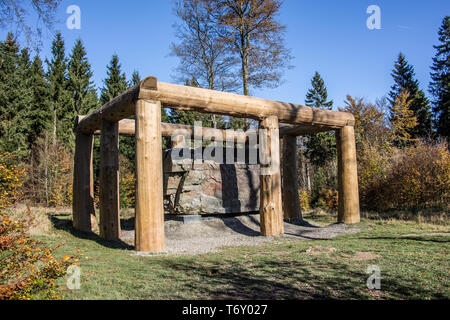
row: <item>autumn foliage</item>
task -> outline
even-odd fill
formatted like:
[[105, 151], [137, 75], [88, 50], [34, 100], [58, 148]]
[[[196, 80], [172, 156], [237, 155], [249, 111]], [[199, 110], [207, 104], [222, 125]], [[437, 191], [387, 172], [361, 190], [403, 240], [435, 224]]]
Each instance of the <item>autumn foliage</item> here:
[[14, 157], [8, 153], [0, 154], [0, 210], [4, 209], [17, 199], [20, 193], [20, 189], [22, 185], [21, 177], [23, 176], [23, 170], [18, 169], [14, 164]]
[[23, 300], [34, 299], [54, 299], [58, 298], [55, 292], [55, 280], [65, 275], [68, 267], [76, 262], [76, 256], [65, 256], [61, 259], [54, 258], [53, 253], [57, 248], [47, 248], [38, 241], [29, 237], [25, 232], [25, 227], [23, 223], [12, 220], [3, 210], [14, 201], [19, 187], [21, 186], [20, 179], [23, 171], [16, 168], [12, 163], [12, 157], [7, 154], [0, 155], [0, 300], [14, 300], [19, 299]]

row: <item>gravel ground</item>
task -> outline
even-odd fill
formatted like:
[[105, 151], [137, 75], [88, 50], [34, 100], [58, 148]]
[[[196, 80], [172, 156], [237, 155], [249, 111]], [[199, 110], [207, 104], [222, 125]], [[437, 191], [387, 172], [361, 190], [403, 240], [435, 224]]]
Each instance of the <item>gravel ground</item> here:
[[[329, 239], [344, 234], [357, 233], [361, 231], [359, 229], [342, 224], [334, 224], [324, 227], [315, 226], [305, 222], [284, 223], [285, 235], [280, 237], [261, 237], [259, 231], [259, 214], [243, 216], [216, 218], [204, 218], [202, 221], [185, 224], [181, 221], [166, 218], [165, 226], [166, 244], [166, 250], [158, 255], [194, 255], [220, 251], [220, 247], [229, 246], [256, 246], [271, 242], [275, 242], [281, 239], [314, 240]], [[121, 240], [131, 245], [134, 245], [134, 230], [123, 230]], [[134, 253], [140, 255], [150, 255], [148, 254]]]

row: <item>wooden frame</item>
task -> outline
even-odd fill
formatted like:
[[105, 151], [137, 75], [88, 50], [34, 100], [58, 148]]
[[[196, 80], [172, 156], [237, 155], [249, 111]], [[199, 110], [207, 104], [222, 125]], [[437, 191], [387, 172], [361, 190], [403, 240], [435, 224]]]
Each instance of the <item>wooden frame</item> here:
[[[93, 200], [92, 156], [93, 134], [101, 134], [100, 173], [100, 235], [108, 240], [120, 237], [118, 185], [118, 135], [134, 135], [136, 139], [136, 226], [135, 247], [137, 251], [156, 252], [164, 250], [164, 220], [162, 174], [162, 153], [161, 136], [171, 136], [177, 130], [184, 129], [192, 136], [203, 136], [208, 129], [198, 132], [191, 126], [167, 124], [161, 123], [161, 106], [169, 108], [219, 114], [256, 119], [260, 121], [260, 148], [267, 151], [272, 164], [278, 164], [272, 172], [261, 174], [261, 235], [276, 236], [283, 234], [283, 218], [287, 220], [301, 219], [296, 174], [296, 136], [335, 130], [338, 149], [339, 209], [338, 222], [351, 223], [359, 222], [359, 206], [356, 155], [354, 132], [355, 119], [351, 113], [333, 111], [216, 91], [158, 82], [155, 77], [148, 77], [139, 84], [109, 102], [85, 117], [78, 116], [74, 168], [73, 223], [75, 229], [90, 231], [95, 225]], [[241, 132], [235, 132], [234, 137], [235, 143], [245, 143], [247, 136]], [[280, 135], [283, 139], [282, 162], [280, 167]], [[125, 119], [134, 115], [136, 120]], [[267, 165], [260, 166], [264, 173]], [[281, 169], [285, 175], [281, 179]], [[178, 139], [175, 144], [183, 143]]]

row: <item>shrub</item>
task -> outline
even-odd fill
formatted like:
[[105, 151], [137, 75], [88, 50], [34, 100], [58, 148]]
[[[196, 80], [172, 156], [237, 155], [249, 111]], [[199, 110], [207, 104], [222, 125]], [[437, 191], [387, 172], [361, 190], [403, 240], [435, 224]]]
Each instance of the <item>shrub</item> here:
[[121, 155], [119, 161], [120, 159], [120, 173], [119, 190], [120, 208], [129, 208], [135, 206], [135, 186], [136, 182], [135, 177], [135, 172], [133, 164], [129, 159]]
[[322, 207], [328, 211], [334, 211], [338, 209], [338, 191], [335, 189], [326, 189], [321, 192], [320, 196], [321, 202], [322, 200], [323, 205]]
[[366, 205], [372, 205], [376, 210], [399, 209], [417, 209], [432, 206], [448, 207], [450, 200], [450, 155], [447, 144], [443, 142], [436, 144], [417, 142], [416, 144], [402, 149], [395, 149], [390, 157], [388, 166], [384, 174], [380, 174], [375, 177], [365, 186], [364, 201]]
[[311, 197], [307, 190], [304, 189], [300, 189], [299, 191], [300, 207], [302, 211], [305, 211], [310, 209], [310, 199]]
[[48, 138], [45, 136], [38, 139], [33, 148], [32, 157], [27, 167], [27, 179], [24, 188], [28, 199], [33, 199], [35, 203], [42, 203], [48, 206], [67, 206], [71, 205], [72, 199], [73, 163], [73, 156], [71, 152], [64, 148], [64, 146], [57, 142], [56, 143], [50, 142]]
[[18, 169], [14, 164], [14, 157], [7, 153], [3, 153], [5, 154], [0, 154], [0, 210], [5, 208], [14, 202], [19, 198], [20, 192], [19, 192], [22, 185], [21, 178], [23, 175], [23, 170]]
[[0, 300], [11, 300], [50, 299], [56, 299], [60, 298], [55, 294], [55, 280], [64, 276], [69, 266], [74, 264], [77, 260], [77, 256], [65, 256], [59, 260], [52, 255], [56, 248], [46, 248], [38, 241], [31, 238], [24, 233], [22, 224], [15, 222], [3, 213], [0, 213]]

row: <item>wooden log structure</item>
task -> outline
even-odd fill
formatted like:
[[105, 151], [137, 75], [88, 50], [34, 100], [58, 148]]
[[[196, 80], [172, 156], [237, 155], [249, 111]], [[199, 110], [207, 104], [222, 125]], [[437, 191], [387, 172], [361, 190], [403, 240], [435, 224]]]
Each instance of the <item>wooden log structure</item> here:
[[271, 116], [260, 122], [260, 129], [266, 129], [260, 132], [260, 147], [262, 158], [266, 158], [266, 163], [261, 163], [260, 190], [260, 224], [261, 234], [265, 236], [278, 236], [284, 233], [281, 183], [280, 164], [279, 131], [277, 116]]
[[93, 175], [93, 134], [88, 135], [80, 132], [78, 132], [76, 136], [76, 144], [74, 160], [73, 197], [73, 225], [76, 230], [87, 231], [98, 230], [97, 220], [95, 214], [94, 198]]
[[354, 116], [350, 113], [334, 111], [281, 102], [206, 89], [178, 85], [160, 82], [154, 77], [148, 77], [138, 85], [130, 89], [87, 116], [79, 123], [78, 130], [85, 133], [90, 134], [100, 129], [101, 119], [116, 122], [134, 115], [135, 111], [135, 104], [138, 99], [146, 99], [152, 101], [160, 101], [163, 107], [184, 110], [188, 110], [247, 118], [262, 120], [271, 116], [277, 116], [280, 122], [291, 124], [304, 124], [310, 126], [325, 126], [329, 128], [336, 129], [346, 126], [353, 126], [355, 122]]
[[118, 239], [120, 235], [119, 194], [119, 143], [118, 124], [103, 119], [101, 124], [102, 128], [100, 142], [100, 192], [99, 196], [100, 202], [100, 236], [106, 239]]
[[161, 104], [157, 101], [151, 101], [139, 99], [136, 105], [136, 206], [135, 246], [136, 251], [147, 252], [158, 252], [164, 250], [164, 222], [163, 189], [162, 150], [161, 125]]
[[299, 188], [297, 175], [297, 159], [296, 155], [297, 145], [297, 137], [295, 136], [286, 135], [282, 139], [282, 157], [281, 161], [282, 165], [282, 180], [283, 202], [284, 219], [288, 221], [303, 219], [300, 207]]
[[338, 159], [338, 184], [339, 188], [338, 209], [338, 222], [351, 224], [360, 222], [359, 192], [358, 187], [357, 162], [356, 157], [356, 150], [354, 130], [354, 126], [347, 126], [336, 131], [336, 139]]
[[[283, 136], [283, 189], [279, 167], [270, 174], [261, 174], [261, 234], [274, 236], [283, 234], [283, 213], [282, 192], [284, 200], [284, 217], [288, 220], [301, 218], [298, 196], [298, 186], [296, 182], [295, 137], [299, 135], [312, 134], [335, 129], [338, 147], [339, 187], [339, 222], [354, 223], [359, 222], [359, 207], [354, 129], [355, 120], [352, 114], [245, 96], [235, 94], [160, 82], [154, 77], [148, 77], [140, 83], [86, 116], [79, 116], [76, 131], [77, 135], [74, 172], [73, 223], [76, 229], [88, 230], [92, 227], [91, 218], [93, 214], [92, 159], [92, 136], [101, 133], [100, 235], [110, 240], [120, 236], [118, 185], [118, 135], [134, 135], [136, 139], [136, 250], [154, 252], [164, 250], [164, 224], [162, 174], [162, 150], [161, 137], [171, 137], [179, 130], [192, 137], [215, 136], [226, 136], [223, 130], [204, 128], [199, 131], [190, 126], [161, 123], [161, 107], [255, 119], [260, 121], [260, 148], [266, 151], [272, 161], [280, 163], [280, 147], [275, 148], [269, 141], [276, 141], [279, 145], [279, 137]], [[249, 139], [245, 133], [237, 132], [233, 136], [235, 143], [244, 143]], [[180, 146], [183, 139], [174, 139], [174, 146]], [[136, 120], [126, 119], [134, 115]]]

